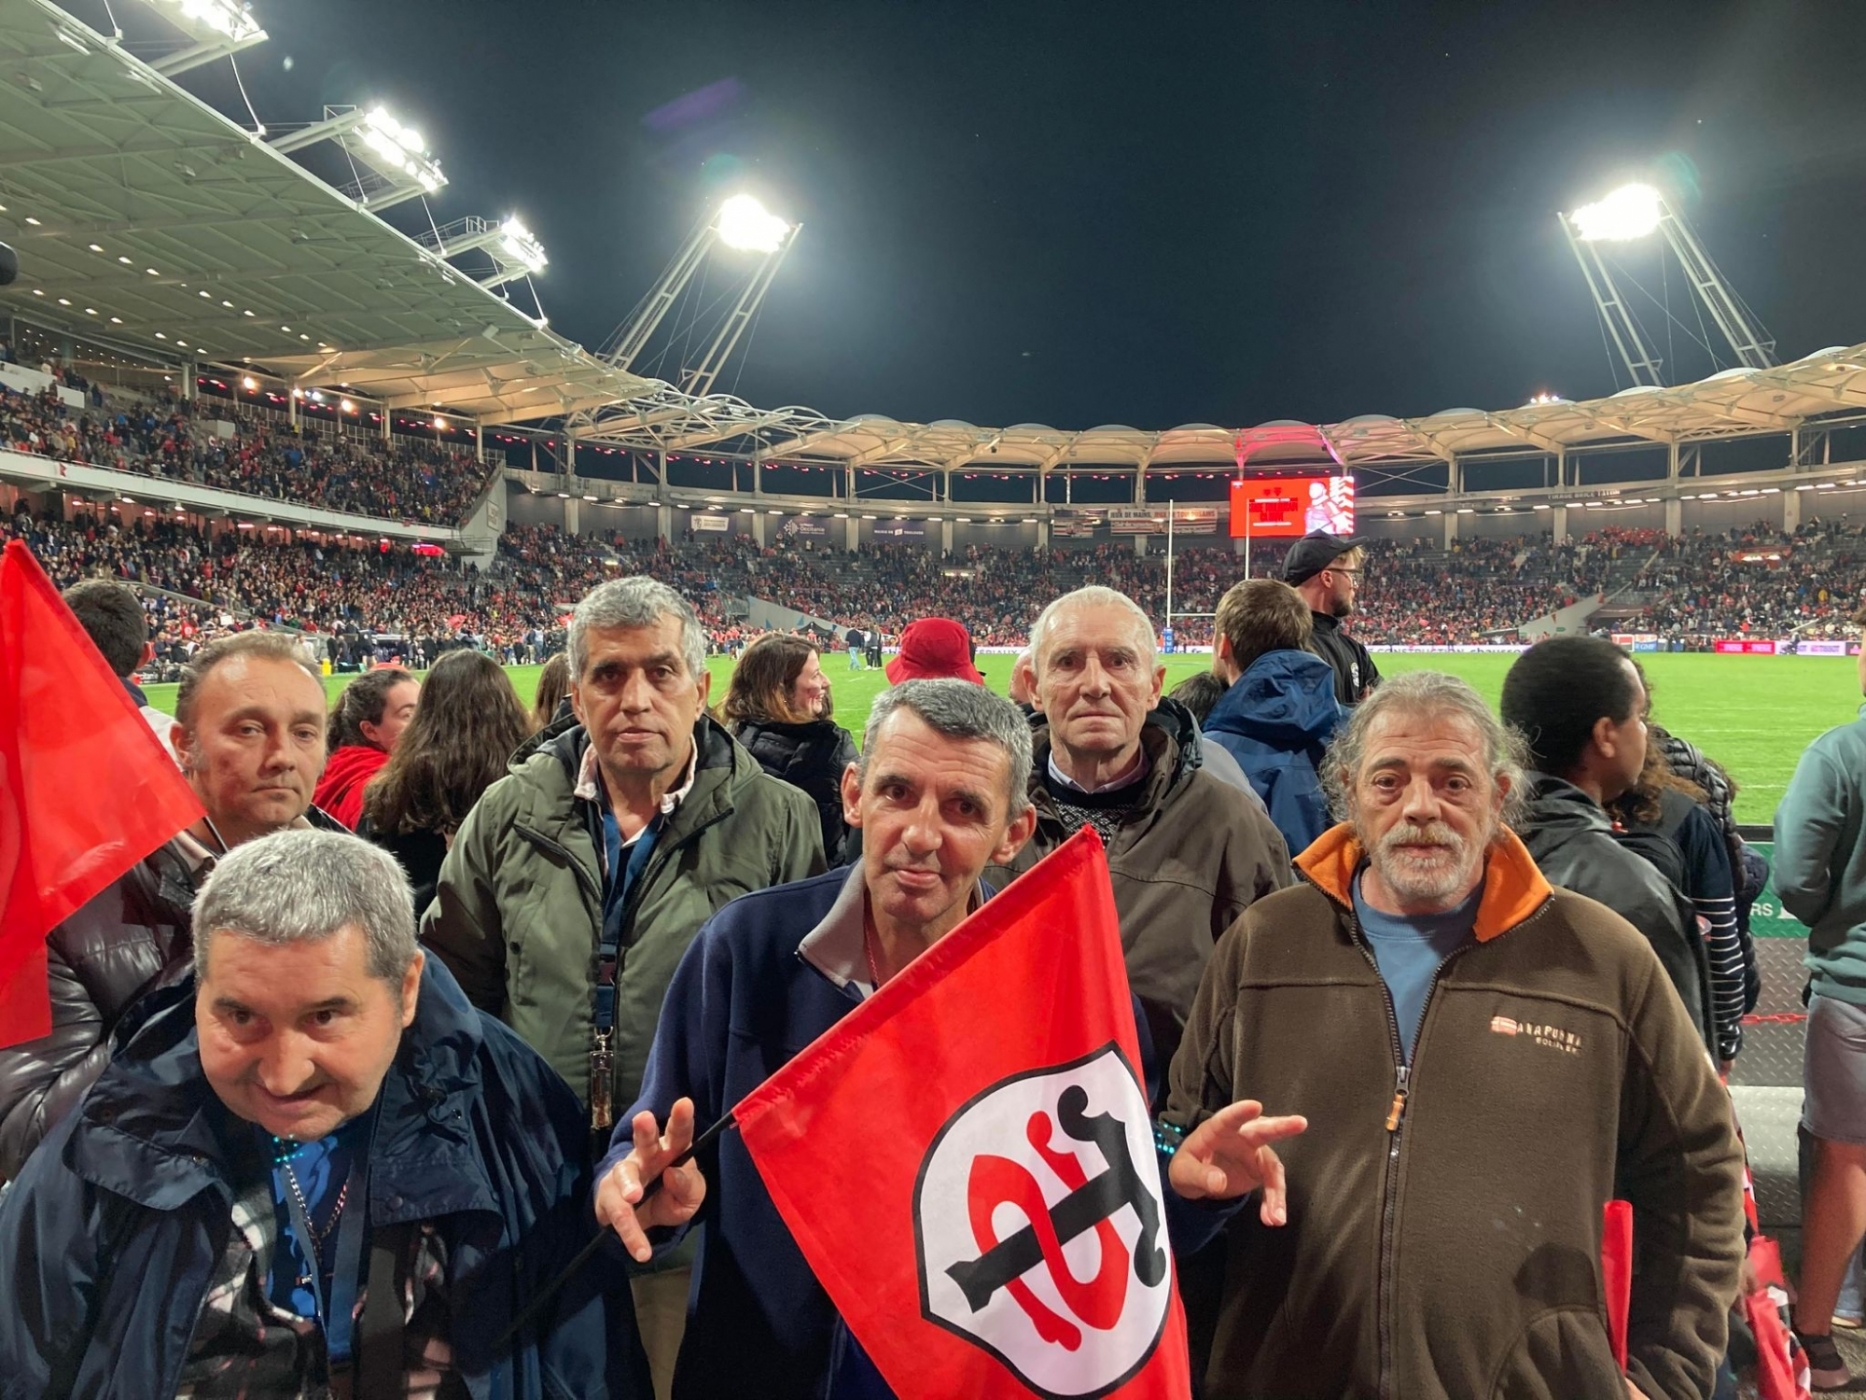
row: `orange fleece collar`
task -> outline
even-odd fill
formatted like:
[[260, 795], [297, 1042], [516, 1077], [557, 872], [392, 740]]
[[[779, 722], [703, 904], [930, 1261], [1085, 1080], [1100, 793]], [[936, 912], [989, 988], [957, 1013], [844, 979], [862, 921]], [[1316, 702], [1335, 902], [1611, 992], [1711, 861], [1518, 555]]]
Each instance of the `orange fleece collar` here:
[[[1551, 888], [1522, 841], [1507, 828], [1499, 833], [1487, 855], [1485, 885], [1475, 921], [1475, 937], [1482, 943], [1525, 921], [1553, 896]], [[1331, 827], [1295, 860], [1296, 867], [1316, 886], [1344, 906], [1352, 908], [1351, 884], [1365, 855], [1348, 822]]]

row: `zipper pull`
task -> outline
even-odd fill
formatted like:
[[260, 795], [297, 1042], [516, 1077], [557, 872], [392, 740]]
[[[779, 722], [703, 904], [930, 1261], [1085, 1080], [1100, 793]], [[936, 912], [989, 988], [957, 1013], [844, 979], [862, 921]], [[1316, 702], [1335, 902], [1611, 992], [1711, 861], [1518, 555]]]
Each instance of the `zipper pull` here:
[[1409, 1067], [1403, 1065], [1398, 1068], [1396, 1080], [1396, 1091], [1385, 1124], [1385, 1129], [1390, 1133], [1397, 1133], [1404, 1112], [1409, 1092], [1407, 1086], [1409, 1074]]

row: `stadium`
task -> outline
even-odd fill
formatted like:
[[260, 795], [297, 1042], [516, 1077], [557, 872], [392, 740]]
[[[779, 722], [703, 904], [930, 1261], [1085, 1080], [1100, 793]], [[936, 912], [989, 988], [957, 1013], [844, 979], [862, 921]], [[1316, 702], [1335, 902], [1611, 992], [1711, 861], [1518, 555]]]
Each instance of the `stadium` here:
[[[1767, 856], [1775, 811], [1804, 749], [1858, 706], [1860, 630], [1851, 620], [1866, 596], [1866, 344], [1778, 349], [1674, 206], [1650, 187], [1625, 228], [1589, 204], [1562, 221], [1623, 388], [1606, 397], [1307, 422], [1068, 427], [828, 416], [798, 405], [759, 406], [716, 388], [801, 229], [772, 214], [713, 206], [608, 344], [588, 349], [551, 328], [549, 257], [519, 216], [489, 209], [437, 226], [425, 203], [447, 180], [425, 138], [382, 106], [333, 108], [299, 126], [270, 126], [202, 99], [189, 76], [267, 41], [254, 16], [225, 0], [148, 0], [113, 35], [82, 6], [0, 0], [1, 239], [18, 253], [17, 279], [0, 290], [0, 513], [60, 589], [98, 576], [126, 582], [143, 601], [154, 653], [138, 677], [151, 705], [172, 712], [183, 665], [211, 640], [255, 628], [298, 635], [322, 663], [331, 700], [372, 665], [430, 666], [463, 648], [494, 656], [528, 705], [578, 600], [604, 580], [648, 574], [690, 599], [706, 631], [715, 698], [749, 641], [800, 631], [821, 646], [839, 722], [856, 731], [887, 678], [844, 652], [846, 633], [881, 634], [890, 649], [916, 618], [963, 622], [990, 688], [1003, 692], [1041, 604], [1089, 583], [1119, 588], [1167, 639], [1166, 687], [1210, 668], [1218, 599], [1243, 578], [1278, 578], [1293, 541], [1317, 528], [1366, 540], [1366, 586], [1349, 628], [1389, 676], [1427, 668], [1467, 677], [1494, 705], [1514, 658], [1543, 637], [1605, 635], [1638, 657], [1657, 719], [1727, 767], [1744, 836]], [[1764, 990], [1732, 1077], [1766, 1230], [1792, 1236], [1800, 1220], [1795, 1127], [1801, 1108], [1803, 929], [1768, 888], [1754, 909]], [[1682, 265], [1711, 373], [1675, 384], [1617, 254], [1642, 238]], [[744, 285], [682, 331], [705, 267]], [[688, 342], [672, 360], [651, 353], [677, 330]]]

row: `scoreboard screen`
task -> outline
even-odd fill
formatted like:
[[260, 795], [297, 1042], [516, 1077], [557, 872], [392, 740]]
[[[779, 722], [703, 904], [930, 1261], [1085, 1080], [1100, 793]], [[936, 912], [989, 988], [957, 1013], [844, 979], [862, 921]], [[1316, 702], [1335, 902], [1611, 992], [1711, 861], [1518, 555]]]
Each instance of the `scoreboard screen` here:
[[1231, 481], [1229, 535], [1234, 538], [1295, 538], [1317, 530], [1351, 536], [1354, 528], [1354, 488], [1351, 476], [1248, 478]]

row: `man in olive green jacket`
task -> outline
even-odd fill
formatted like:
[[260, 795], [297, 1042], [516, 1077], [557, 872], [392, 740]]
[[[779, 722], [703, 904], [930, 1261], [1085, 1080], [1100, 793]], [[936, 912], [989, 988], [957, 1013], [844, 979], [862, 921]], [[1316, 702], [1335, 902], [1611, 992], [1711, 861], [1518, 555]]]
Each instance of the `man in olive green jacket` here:
[[[453, 840], [420, 933], [478, 1007], [502, 1018], [561, 1074], [590, 1112], [595, 1156], [608, 1144], [614, 1110], [636, 1100], [668, 984], [690, 941], [716, 910], [738, 896], [824, 871], [818, 811], [805, 793], [765, 774], [754, 758], [705, 713], [709, 682], [700, 623], [684, 598], [651, 578], [640, 576], [604, 582], [578, 604], [568, 633], [570, 692], [578, 724], [519, 762], [481, 797]], [[684, 1313], [688, 1269], [677, 1267], [651, 1282], [636, 1280], [637, 1311], [659, 1392], [666, 1392]]]

